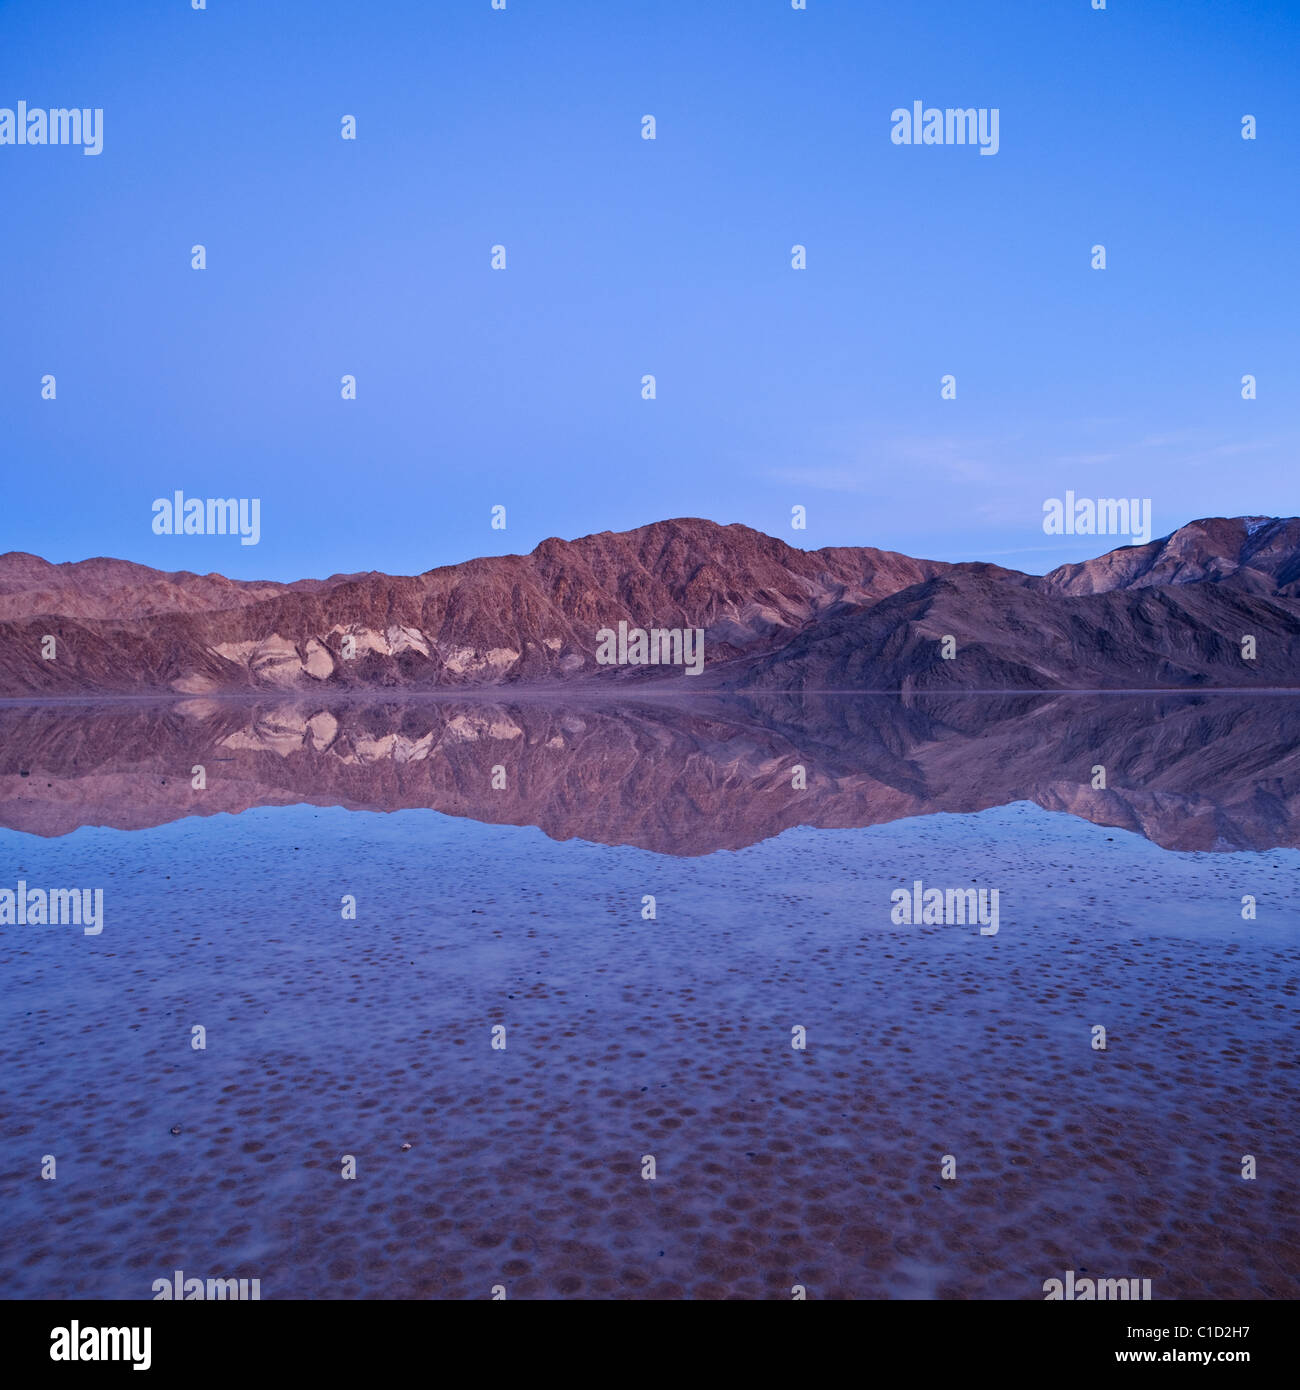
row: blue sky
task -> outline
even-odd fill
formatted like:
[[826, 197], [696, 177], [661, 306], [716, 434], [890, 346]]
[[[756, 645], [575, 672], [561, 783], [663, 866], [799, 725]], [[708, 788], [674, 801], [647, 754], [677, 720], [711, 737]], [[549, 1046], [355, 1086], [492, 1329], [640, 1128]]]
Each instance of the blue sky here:
[[[0, 406], [3, 410], [0, 545], [66, 561], [104, 553], [158, 566], [283, 579], [373, 567], [398, 573], [683, 514], [743, 522], [802, 545], [872, 544], [942, 559], [985, 558], [1035, 571], [1110, 548], [1108, 540], [1042, 534], [1042, 501], [1059, 495], [1151, 497], [1156, 535], [1203, 514], [1297, 513], [1297, 155], [1300, 151], [1300, 7], [1291, 0], [1113, 0], [1099, 13], [1085, 0], [807, 0], [573, 0], [397, 0], [385, 4], [135, 0], [129, 5], [0, 0], [0, 105], [103, 107], [104, 153], [0, 145]], [[174, 493], [261, 498], [261, 542], [153, 535], [151, 502]], [[911, 103], [1000, 109], [1000, 150], [892, 144], [890, 113]], [[790, 530], [792, 505], [808, 507], [807, 531]], [[190, 269], [192, 244], [207, 246], [208, 269]], [[1092, 244], [1106, 244], [1107, 270], [1090, 269]], [[790, 269], [793, 244], [807, 246], [808, 270]], [[340, 399], [342, 374], [357, 376], [357, 400]], [[1257, 376], [1259, 399], [1240, 399], [1244, 373]], [[56, 374], [57, 400], [39, 398], [43, 374]], [[508, 508], [504, 533], [488, 526], [493, 504]], [[1239, 138], [1245, 113], [1258, 118], [1258, 140]], [[957, 377], [957, 400], [940, 400], [943, 374]], [[340, 139], [342, 115], [356, 116], [358, 139]], [[641, 399], [643, 374], [656, 375], [658, 399]], [[640, 139], [644, 114], [656, 116], [657, 140]], [[489, 266], [496, 243], [507, 247], [507, 271]]]

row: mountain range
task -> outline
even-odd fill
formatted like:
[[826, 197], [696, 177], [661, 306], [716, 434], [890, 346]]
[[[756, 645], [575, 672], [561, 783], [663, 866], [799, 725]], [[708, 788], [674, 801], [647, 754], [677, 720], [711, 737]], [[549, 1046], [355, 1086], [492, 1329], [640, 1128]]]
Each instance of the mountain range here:
[[[569, 541], [546, 539], [529, 554], [485, 557], [407, 577], [371, 572], [279, 583], [170, 572], [105, 557], [56, 565], [22, 551], [0, 555], [0, 697], [249, 693], [311, 689], [325, 693], [536, 686], [592, 689], [650, 682], [682, 683], [694, 690], [976, 690], [1286, 688], [1300, 686], [1300, 518], [1237, 517], [1195, 520], [1166, 537], [1036, 576], [986, 563], [945, 563], [862, 546], [804, 551], [742, 525], [683, 518]], [[696, 680], [672, 666], [605, 666], [596, 661], [602, 629], [703, 629], [706, 669]]]

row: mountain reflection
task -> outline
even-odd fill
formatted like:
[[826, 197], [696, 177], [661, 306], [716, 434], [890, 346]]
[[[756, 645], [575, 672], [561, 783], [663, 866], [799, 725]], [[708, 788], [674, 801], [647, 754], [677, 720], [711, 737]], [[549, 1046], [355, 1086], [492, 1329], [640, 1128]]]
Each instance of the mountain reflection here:
[[[579, 839], [685, 857], [739, 849], [797, 826], [853, 828], [939, 812], [968, 813], [1025, 799], [1103, 825], [1136, 831], [1166, 849], [1220, 851], [1300, 846], [1300, 701], [1284, 695], [858, 696], [774, 695], [676, 701], [641, 698], [612, 701], [413, 699], [322, 704], [192, 700], [159, 704], [11, 705], [0, 708], [0, 825], [43, 836], [59, 836], [87, 824], [135, 830], [187, 817], [297, 802], [379, 812], [418, 807], [495, 824], [535, 825], [556, 840]], [[206, 789], [191, 787], [194, 765], [205, 767]]]

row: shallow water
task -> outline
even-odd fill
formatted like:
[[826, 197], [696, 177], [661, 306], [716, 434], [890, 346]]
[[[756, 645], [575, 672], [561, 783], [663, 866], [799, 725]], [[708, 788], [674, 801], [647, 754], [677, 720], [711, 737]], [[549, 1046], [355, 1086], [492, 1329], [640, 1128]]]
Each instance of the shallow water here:
[[[3, 1296], [147, 1298], [172, 1275], [259, 1278], [262, 1297], [586, 1297], [849, 1297], [1041, 1298], [1044, 1280], [1075, 1274], [1151, 1278], [1154, 1298], [1297, 1296], [1300, 1222], [1291, 1167], [1300, 1104], [1295, 1003], [1300, 962], [1291, 706], [1248, 704], [1227, 721], [1213, 701], [968, 709], [585, 709], [447, 704], [332, 711], [287, 707], [0, 712], [0, 812], [0, 887], [102, 886], [105, 927], [1, 926]], [[890, 894], [915, 882], [999, 890], [1000, 927], [895, 924]], [[1107, 793], [1088, 786], [1097, 728], [1109, 730]], [[194, 791], [188, 769], [206, 759], [208, 787]], [[798, 758], [810, 791], [789, 787]]]

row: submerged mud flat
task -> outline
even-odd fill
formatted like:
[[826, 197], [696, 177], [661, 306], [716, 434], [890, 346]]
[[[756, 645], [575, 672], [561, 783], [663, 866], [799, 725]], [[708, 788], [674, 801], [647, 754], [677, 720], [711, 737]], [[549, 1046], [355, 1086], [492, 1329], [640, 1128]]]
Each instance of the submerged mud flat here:
[[[1300, 1212], [1292, 1169], [1300, 1102], [1295, 1004], [1300, 968], [1299, 852], [1171, 853], [1133, 834], [1020, 803], [847, 830], [794, 829], [739, 850], [684, 859], [408, 809], [388, 814], [306, 806], [263, 807], [131, 832], [85, 827], [51, 840], [0, 830], [5, 876], [105, 888], [105, 930], [96, 937], [45, 926], [0, 931], [0, 1049], [5, 1057], [0, 1187], [7, 1223], [0, 1268], [3, 1297], [151, 1298], [159, 1278], [260, 1279], [261, 1298], [510, 1298], [790, 1298], [797, 1284], [812, 1298], [1043, 1298], [1044, 1282], [1067, 1275], [1150, 1280], [1153, 1299], [1295, 1297], [1300, 1291]], [[1000, 930], [892, 923], [891, 893], [916, 881], [1000, 890]]]

